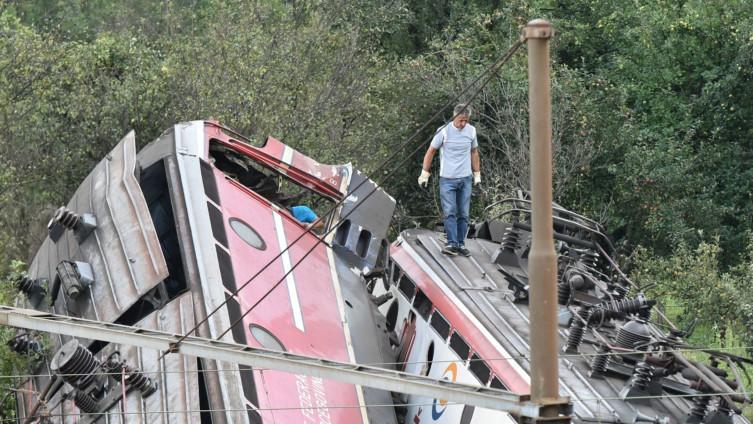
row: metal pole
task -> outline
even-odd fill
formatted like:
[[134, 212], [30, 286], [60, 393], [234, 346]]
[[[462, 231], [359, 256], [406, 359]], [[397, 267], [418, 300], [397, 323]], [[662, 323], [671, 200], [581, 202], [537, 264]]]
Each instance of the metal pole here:
[[418, 395], [438, 399], [445, 399], [449, 402], [503, 411], [521, 417], [535, 419], [542, 416], [540, 410], [549, 408], [551, 404], [537, 404], [520, 395], [502, 390], [456, 383], [377, 367], [302, 356], [286, 352], [271, 351], [223, 341], [190, 336], [181, 336], [154, 330], [50, 314], [39, 311], [0, 306], [0, 325], [31, 329], [82, 338], [163, 351], [250, 366], [265, 369], [278, 370], [294, 374], [307, 375], [388, 391]]
[[552, 164], [551, 141], [551, 92], [549, 50], [549, 40], [553, 34], [549, 21], [538, 19], [529, 22], [523, 31], [523, 36], [527, 39], [528, 51], [530, 133], [532, 212], [532, 244], [528, 263], [530, 283], [530, 302], [531, 387], [532, 402], [540, 404], [552, 403], [559, 399], [558, 376], [558, 355], [556, 277], [556, 254], [554, 250], [552, 215]]

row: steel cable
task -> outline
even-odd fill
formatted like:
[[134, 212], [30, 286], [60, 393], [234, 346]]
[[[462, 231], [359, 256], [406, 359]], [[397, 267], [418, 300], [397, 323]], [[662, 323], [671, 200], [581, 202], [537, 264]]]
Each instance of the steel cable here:
[[[380, 184], [390, 178], [406, 162], [410, 159], [432, 139], [428, 138], [395, 165], [391, 171], [374, 186], [362, 199], [358, 200], [350, 211], [339, 219], [340, 220], [321, 236], [317, 240], [313, 246], [307, 250], [303, 256], [258, 300], [249, 308], [227, 329], [222, 332], [216, 339], [220, 339], [239, 323], [274, 290], [285, 280], [287, 276], [295, 270], [331, 232], [369, 198], [380, 188]], [[499, 68], [505, 64], [524, 42], [519, 39], [502, 57], [475, 80], [469, 84], [456, 96], [429, 119], [391, 155], [376, 168], [375, 172], [377, 172], [399, 153], [445, 109], [454, 103], [484, 76], [489, 75], [470, 97], [468, 103], [472, 102], [491, 79]], [[254, 275], [235, 292], [236, 294], [254, 279], [274, 261], [286, 251], [289, 250], [290, 246], [302, 238], [302, 233], [298, 238]], [[347, 194], [354, 193], [369, 180], [365, 179]], [[327, 214], [331, 212], [349, 197], [345, 195]], [[213, 313], [226, 304], [229, 299], [226, 299]]]
[[[418, 365], [431, 363], [438, 364], [457, 362], [467, 362], [468, 364], [481, 361], [490, 362], [516, 360], [530, 360], [530, 355], [511, 355], [505, 356], [488, 358], [443, 360], [421, 361], [393, 362], [378, 362], [360, 363], [356, 365], [375, 366]], [[650, 353], [644, 350], [626, 349], [626, 350], [607, 352], [588, 352], [572, 354], [561, 353], [557, 356], [561, 359], [582, 358], [588, 358], [604, 356], [626, 356]], [[154, 375], [185, 373], [239, 372], [239, 369], [228, 369], [200, 370], [180, 370], [170, 371], [166, 370], [156, 371], [149, 371], [143, 370], [139, 371], [140, 374], [149, 375], [156, 374]], [[707, 353], [711, 354], [710, 350], [718, 352], [744, 350], [753, 349], [753, 345], [744, 347], [711, 349], [709, 348], [687, 348], [668, 350], [662, 352], [693, 353]], [[65, 377], [86, 376], [90, 373], [61, 373], [59, 374], [20, 374], [0, 375], [0, 379], [40, 377], [49, 377], [56, 376]], [[120, 372], [102, 372], [97, 375], [114, 376], [120, 376]], [[254, 368], [253, 371], [267, 371], [272, 369], [266, 368]], [[747, 358], [743, 358], [749, 361], [753, 361]]]
[[[235, 408], [223, 409], [192, 409], [176, 411], [167, 410], [131, 412], [114, 411], [78, 414], [38, 414], [28, 418], [85, 416], [108, 415], [122, 416], [135, 415], [168, 414], [192, 414], [206, 412], [244, 412], [251, 410], [259, 412], [272, 411], [285, 411], [331, 409], [389, 408], [419, 406], [433, 406], [433, 403], [409, 403], [387, 404], [357, 405], [328, 405], [324, 407], [303, 407], [299, 406], [239, 409]], [[718, 396], [723, 395], [744, 395], [744, 392], [733, 392], [715, 393], [673, 394], [632, 396], [577, 397], [570, 400], [574, 403], [581, 403], [599, 401], [621, 401], [667, 399], [686, 399]], [[0, 419], [0, 422], [16, 422], [15, 418]], [[465, 404], [446, 402], [446, 406], [462, 406]]]
[[[390, 155], [377, 166], [374, 172], [378, 172], [387, 165], [432, 122], [446, 109], [452, 105], [472, 87], [486, 75], [495, 73], [499, 68], [507, 62], [523, 43], [522, 39], [518, 40], [499, 61], [495, 63], [470, 83], [457, 95], [443, 106], [423, 124], [404, 142]], [[264, 298], [282, 282], [288, 274], [316, 248], [323, 240], [330, 233], [368, 198], [379, 188], [379, 184], [363, 199], [356, 203], [352, 210], [333, 225], [327, 232], [317, 239], [315, 243], [285, 276], [265, 294]], [[242, 285], [233, 292], [233, 296], [237, 295], [241, 290], [247, 286], [302, 238], [307, 232], [303, 232], [252, 276]], [[232, 296], [223, 301], [181, 338], [175, 343], [178, 344], [224, 306]], [[369, 180], [365, 179], [347, 193], [326, 212], [322, 216], [332, 213], [343, 204], [346, 199], [355, 192]], [[217, 339], [222, 337], [240, 321], [236, 321], [230, 328], [222, 333]], [[424, 142], [405, 159], [409, 158], [427, 143]], [[488, 83], [489, 78], [482, 86]], [[477, 91], [472, 98], [478, 95]], [[393, 171], [387, 175], [392, 175]]]
[[[375, 169], [375, 174], [383, 168], [414, 140], [432, 122], [446, 109], [456, 102], [479, 81], [486, 75], [493, 74], [508, 61], [524, 42], [523, 38], [514, 43], [501, 59], [488, 68], [475, 79], [464, 87], [459, 93], [444, 105], [433, 115], [422, 124], [405, 142], [401, 143], [397, 149], [380, 163]], [[303, 232], [252, 276], [242, 285], [234, 291], [232, 296], [224, 300], [174, 344], [177, 345], [223, 307], [227, 302], [255, 279], [308, 233]], [[324, 239], [331, 232], [345, 219], [362, 204], [364, 200], [379, 188], [379, 184], [363, 199], [355, 204], [352, 210], [333, 225], [327, 232], [317, 239], [315, 243], [293, 269], [313, 251]], [[321, 216], [327, 216], [341, 206], [348, 197], [354, 193], [369, 180], [365, 179], [348, 192]], [[225, 335], [239, 321], [235, 321], [230, 328], [217, 337], [218, 339]], [[405, 159], [410, 158], [419, 149], [425, 145], [425, 141]], [[284, 278], [272, 287], [264, 297], [271, 291], [275, 289]], [[468, 103], [478, 95], [480, 88], [471, 98]], [[481, 85], [482, 89], [490, 79], [490, 77]], [[397, 167], [388, 174], [387, 178], [393, 174]], [[162, 357], [170, 352], [164, 352]], [[404, 160], [398, 164], [403, 164]]]

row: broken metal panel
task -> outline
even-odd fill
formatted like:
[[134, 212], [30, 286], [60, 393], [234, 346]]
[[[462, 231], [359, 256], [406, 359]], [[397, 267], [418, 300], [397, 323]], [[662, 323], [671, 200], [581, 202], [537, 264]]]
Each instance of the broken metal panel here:
[[[76, 260], [90, 263], [94, 271], [95, 281], [84, 296], [76, 304], [73, 313], [86, 318], [113, 322], [146, 292], [151, 289], [168, 275], [167, 267], [144, 199], [134, 173], [136, 167], [135, 136], [131, 131], [105, 159], [101, 161], [78, 189], [68, 204], [69, 209], [79, 214], [93, 213], [97, 220], [97, 228], [79, 245], [72, 231], [65, 231], [57, 242], [53, 244], [48, 237], [31, 265], [38, 277], [50, 278], [51, 285], [55, 280], [55, 266], [63, 260]], [[62, 312], [74, 306], [59, 292], [56, 301], [56, 310]], [[42, 269], [45, 262], [49, 264], [49, 270]]]
[[313, 179], [322, 181], [328, 185], [333, 191], [340, 191], [341, 184], [343, 180], [343, 175], [341, 169], [345, 165], [331, 165], [321, 164], [309, 157], [284, 144], [280, 141], [272, 137], [268, 137], [263, 147], [256, 149], [276, 159], [279, 162], [295, 170], [299, 173], [307, 176]]
[[[377, 264], [382, 246], [382, 242], [386, 237], [395, 206], [395, 200], [375, 183], [358, 170], [354, 170], [346, 190], [350, 193], [341, 207], [339, 219], [343, 220], [342, 229], [334, 236], [336, 244], [342, 246], [362, 259], [365, 267], [374, 268]], [[345, 230], [347, 226], [347, 234], [343, 234], [341, 240], [339, 232]], [[345, 224], [346, 219], [349, 225]]]
[[[110, 289], [119, 306], [118, 315], [135, 302], [140, 295], [148, 291], [167, 276], [168, 272], [146, 203], [134, 174], [136, 165], [135, 154], [135, 136], [131, 131], [93, 171], [91, 201], [92, 211], [98, 219], [98, 227], [94, 238], [90, 237], [82, 244], [82, 250], [87, 258], [91, 256], [102, 258], [101, 269], [95, 270], [100, 288]], [[107, 288], [102, 282], [104, 277], [109, 277]]]
[[[96, 215], [98, 227], [82, 240], [78, 240], [73, 230], [63, 230], [56, 242], [46, 237], [29, 267], [29, 277], [34, 278], [47, 278], [49, 297], [35, 306], [41, 310], [73, 315], [95, 320], [114, 322], [146, 291], [152, 288], [167, 276], [167, 269], [157, 237], [153, 228], [149, 212], [134, 173], [136, 163], [134, 134], [130, 133], [116, 147], [84, 180], [66, 207], [76, 214], [90, 213]], [[56, 268], [62, 261], [85, 262], [92, 266], [95, 281], [75, 301], [67, 296], [57, 276]], [[56, 335], [51, 338], [53, 352], [71, 338]], [[46, 383], [37, 378], [37, 385]], [[50, 298], [54, 299], [54, 305], [50, 305]]]

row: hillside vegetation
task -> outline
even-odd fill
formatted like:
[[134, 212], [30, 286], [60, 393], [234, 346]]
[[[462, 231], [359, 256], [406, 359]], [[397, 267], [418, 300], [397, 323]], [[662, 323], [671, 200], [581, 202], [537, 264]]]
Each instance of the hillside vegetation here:
[[[169, 1], [41, 0], [0, 2], [0, 273], [8, 273], [12, 259], [27, 261], [44, 236], [44, 226], [53, 210], [65, 202], [92, 167], [132, 128], [143, 146], [177, 121], [213, 118], [257, 140], [272, 135], [324, 163], [350, 162], [368, 172], [399, 200], [394, 229], [433, 224], [440, 214], [435, 190], [417, 190], [420, 156], [399, 169], [375, 169], [377, 164], [397, 149], [415, 150], [450, 114], [449, 110], [406, 146], [402, 144], [423, 123], [496, 60], [518, 39], [521, 26], [537, 16], [549, 19], [558, 33], [552, 44], [553, 61], [555, 196], [558, 203], [603, 222], [615, 238], [633, 278], [651, 291], [665, 295], [667, 309], [684, 326], [695, 314], [705, 320], [696, 340], [718, 346], [752, 346], [753, 196], [753, 2], [742, 0], [530, 0], [427, 0], [375, 2], [368, 0], [260, 0], [256, 1], [178, 0]], [[473, 199], [476, 219], [484, 206], [528, 184], [526, 53], [522, 48], [473, 102], [481, 146], [484, 195]]]

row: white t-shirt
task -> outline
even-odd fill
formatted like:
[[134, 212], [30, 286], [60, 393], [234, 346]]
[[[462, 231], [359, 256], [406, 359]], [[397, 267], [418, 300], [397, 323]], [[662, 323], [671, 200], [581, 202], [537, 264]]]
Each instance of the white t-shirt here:
[[471, 150], [478, 147], [478, 143], [476, 133], [476, 128], [467, 123], [462, 130], [457, 129], [451, 121], [439, 128], [431, 143], [431, 147], [440, 151], [440, 177], [447, 178], [462, 178], [472, 176], [471, 157]]

